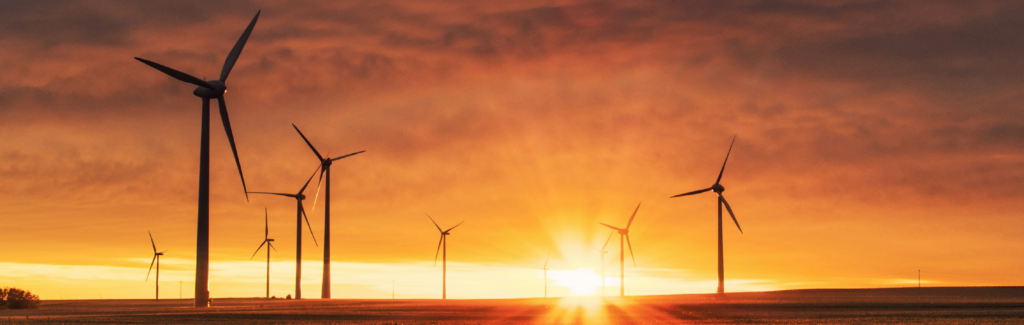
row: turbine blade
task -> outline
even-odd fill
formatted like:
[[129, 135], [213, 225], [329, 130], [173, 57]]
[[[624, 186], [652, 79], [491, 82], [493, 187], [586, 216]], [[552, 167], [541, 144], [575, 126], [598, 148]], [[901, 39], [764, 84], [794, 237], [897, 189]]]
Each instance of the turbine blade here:
[[269, 247], [275, 251], [276, 252], [277, 252], [276, 248], [272, 245], [272, 243], [268, 241], [268, 247]]
[[546, 260], [545, 259], [544, 269], [547, 269], [548, 262], [550, 257], [551, 251], [549, 250]]
[[635, 258], [635, 254], [634, 256], [631, 246], [631, 244], [628, 233], [625, 237], [627, 242], [627, 246], [628, 246], [631, 258], [634, 264], [634, 267], [636, 267]]
[[434, 267], [436, 267], [436, 262], [440, 252], [441, 244], [444, 238], [444, 234], [442, 233], [440, 238], [439, 241], [435, 255], [435, 260]]
[[315, 169], [313, 173], [298, 193], [298, 195], [301, 195], [308, 186], [308, 185], [315, 176], [322, 166], [319, 163], [316, 169]]
[[606, 224], [602, 223], [598, 223], [600, 224], [615, 230], [620, 230], [622, 229]]
[[268, 215], [267, 209], [265, 206], [265, 238], [266, 240], [269, 234]]
[[603, 246], [602, 245], [601, 251], [603, 252], [606, 248], [615, 232], [610, 232], [608, 238]]
[[148, 271], [147, 272], [146, 282], [148, 282], [148, 276], [149, 276], [157, 257], [158, 256], [154, 255], [153, 259], [151, 262], [151, 264]]
[[324, 161], [324, 157], [320, 155], [318, 151], [315, 148], [308, 140], [300, 130], [293, 124], [292, 123], [293, 126], [300, 135], [317, 157], [318, 157], [319, 161], [323, 162]]
[[215, 88], [214, 86], [205, 81], [185, 73], [142, 58], [135, 57], [135, 59], [156, 69], [174, 78], [188, 83], [207, 88], [211, 90]]
[[701, 193], [712, 190], [713, 189], [709, 187], [709, 188], [693, 191], [681, 194], [676, 195], [669, 198], [671, 198], [692, 195]]
[[225, 101], [223, 96], [218, 97], [219, 108], [222, 121], [233, 153], [242, 183], [243, 188], [246, 192], [246, 201], [248, 202], [248, 194], [237, 151], [231, 128], [230, 122], [227, 110]]
[[443, 233], [444, 232], [434, 220], [430, 216], [425, 213], [435, 226], [439, 231], [439, 232]]
[[734, 139], [733, 139], [724, 162], [719, 175], [717, 179], [716, 180], [715, 184], [719, 184], [720, 181], [724, 172], [725, 167], [730, 153], [733, 146], [735, 142], [736, 137], [734, 135]]
[[251, 261], [254, 257], [264, 245], [265, 244], [269, 242], [265, 241], [267, 240], [263, 241], [256, 251], [254, 253], [250, 259]]
[[444, 231], [444, 232], [448, 232], [455, 228], [464, 223], [464, 221], [463, 221], [458, 224]]
[[314, 234], [311, 228], [311, 225], [309, 221], [305, 211], [300, 200], [299, 204], [300, 210], [303, 216], [304, 217], [308, 228], [314, 241], [315, 246], [318, 247], [318, 244]]
[[155, 243], [151, 234], [151, 232], [147, 231], [151, 240], [152, 247], [155, 255], [156, 252], [157, 254], [157, 250], [155, 246]]
[[311, 211], [311, 212], [315, 213], [316, 204], [318, 200], [318, 197], [320, 190], [324, 174], [326, 172], [326, 168], [322, 168], [324, 169], [320, 169], [320, 176], [318, 180], [316, 193], [314, 197], [313, 207]]
[[366, 150], [362, 150], [362, 151], [352, 153], [342, 156], [330, 159], [331, 161], [335, 161], [352, 156], [362, 153], [366, 152]]
[[728, 212], [729, 213], [740, 232], [743, 233], [742, 229], [739, 224], [735, 216], [731, 207], [726, 200], [720, 193], [719, 196], [721, 200], [724, 204]]
[[276, 195], [290, 197], [294, 198], [298, 196], [294, 194], [283, 193], [267, 192], [246, 192], [248, 193], [257, 194], [261, 194]]
[[635, 217], [636, 214], [640, 206], [639, 202], [638, 205], [629, 220], [625, 229], [627, 229], [628, 230]]
[[227, 57], [220, 75], [220, 81], [225, 81], [236, 62], [246, 43], [255, 25], [260, 14], [259, 10], [239, 39]]

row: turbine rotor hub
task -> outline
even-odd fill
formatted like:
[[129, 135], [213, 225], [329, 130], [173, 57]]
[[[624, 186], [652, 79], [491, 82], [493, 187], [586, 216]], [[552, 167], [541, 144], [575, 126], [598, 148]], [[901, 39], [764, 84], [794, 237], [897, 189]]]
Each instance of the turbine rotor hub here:
[[628, 230], [626, 229], [618, 229], [618, 233], [621, 235], [628, 235]]
[[303, 194], [298, 194], [297, 197], [298, 200], [302, 200], [306, 199], [306, 196]]
[[333, 163], [333, 161], [329, 158], [331, 157], [325, 157], [323, 163], [322, 161], [322, 166], [324, 167], [328, 167], [332, 165]]
[[227, 89], [225, 84], [219, 80], [209, 80], [208, 83], [215, 87], [212, 89], [200, 86], [196, 88], [193, 92], [193, 94], [199, 97], [209, 99], [217, 98], [221, 97], [225, 94]]
[[720, 193], [724, 192], [725, 188], [721, 185], [719, 184], [715, 184], [712, 186], [712, 190], [716, 193]]

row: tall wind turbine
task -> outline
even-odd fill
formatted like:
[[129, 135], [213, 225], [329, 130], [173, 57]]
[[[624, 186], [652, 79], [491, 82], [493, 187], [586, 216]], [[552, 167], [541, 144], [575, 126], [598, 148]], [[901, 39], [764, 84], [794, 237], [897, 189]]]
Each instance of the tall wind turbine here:
[[632, 251], [628, 235], [630, 226], [640, 206], [639, 204], [628, 221], [626, 228], [619, 228], [607, 224], [601, 223], [600, 224], [617, 231], [620, 235], [620, 296], [624, 296], [624, 255], [625, 251], [623, 245], [623, 241], [629, 246], [629, 250], [635, 267], [636, 267], [635, 258]]
[[236, 148], [224, 98], [227, 89], [225, 82], [229, 74], [236, 62], [259, 17], [259, 10], [227, 56], [219, 79], [207, 81], [151, 61], [136, 57], [134, 58], [176, 79], [198, 86], [192, 93], [202, 99], [202, 123], [200, 157], [197, 240], [197, 253], [194, 307], [208, 307], [209, 303], [209, 186], [210, 99], [218, 99], [221, 119], [235, 159], [243, 185], [243, 191], [247, 191]]
[[254, 258], [255, 254], [266, 244], [268, 248], [267, 250], [267, 273], [266, 294], [266, 298], [270, 297], [269, 293], [270, 275], [270, 250], [272, 249], [276, 252], [276, 248], [273, 247], [272, 243], [275, 239], [270, 239], [269, 236], [268, 215], [265, 207], [265, 239], [254, 253], [250, 259]]
[[716, 181], [711, 187], [699, 190], [689, 192], [673, 196], [670, 198], [692, 195], [702, 193], [710, 190], [715, 192], [718, 196], [718, 284], [717, 293], [721, 294], [724, 293], [724, 259], [723, 242], [722, 219], [722, 206], [724, 205], [742, 235], [743, 232], [730, 206], [724, 197], [722, 193], [725, 189], [720, 183], [730, 153], [735, 140], [735, 136], [731, 144], [720, 172]]
[[159, 257], [163, 255], [166, 250], [162, 252], [158, 252], [155, 246], [155, 242], [152, 237], [151, 232], [148, 232], [151, 239], [151, 243], [153, 248], [154, 254], [153, 260], [151, 261], [151, 265], [147, 274], [146, 280], [148, 283], [148, 277], [150, 273], [153, 269], [154, 263], [156, 264], [156, 300], [159, 300]]
[[605, 295], [605, 260], [604, 258], [607, 253], [606, 248], [612, 236], [616, 232], [612, 231], [609, 235], [601, 249], [597, 249], [592, 247], [590, 248], [598, 251], [601, 255], [601, 268], [602, 290], [602, 297], [606, 296]]
[[295, 299], [301, 299], [301, 258], [302, 234], [301, 229], [302, 221], [305, 217], [307, 226], [313, 238], [315, 245], [318, 245], [303, 207], [303, 201], [306, 197], [303, 193], [316, 173], [319, 169], [319, 165], [317, 168], [300, 190], [296, 194], [265, 192], [249, 192], [247, 193], [275, 195], [295, 198], [297, 202], [297, 213], [296, 254]]
[[[323, 264], [322, 299], [331, 299], [330, 258], [330, 234], [331, 230], [330, 221], [330, 206], [331, 202], [330, 189], [330, 168], [333, 162], [341, 159], [365, 152], [365, 150], [333, 158], [322, 156], [296, 126], [292, 124], [293, 126], [317, 157], [321, 163], [320, 178], [318, 184], [317, 195], [319, 192], [319, 186], [323, 179], [325, 172], [327, 176], [325, 192], [325, 205], [324, 212], [325, 216], [324, 223], [325, 227], [323, 240], [325, 241]], [[315, 212], [316, 201], [317, 197], [315, 197], [313, 208]]]
[[450, 231], [462, 224], [464, 221], [446, 230], [442, 230], [436, 222], [428, 215], [428, 217], [439, 231], [440, 233], [440, 238], [438, 247], [438, 251], [435, 254], [435, 262], [434, 266], [436, 267], [437, 253], [442, 251], [443, 277], [442, 282], [443, 286], [442, 293], [442, 299], [446, 299], [446, 237], [450, 235]]
[[547, 292], [548, 283], [547, 280], [547, 273], [548, 269], [547, 267], [550, 256], [550, 249], [549, 251], [543, 268], [544, 278], [544, 297], [546, 298], [548, 297]]

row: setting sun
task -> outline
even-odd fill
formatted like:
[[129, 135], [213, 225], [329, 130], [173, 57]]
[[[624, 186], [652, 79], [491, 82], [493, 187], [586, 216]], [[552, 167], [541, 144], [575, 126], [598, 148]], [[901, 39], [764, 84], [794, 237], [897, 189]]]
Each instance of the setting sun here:
[[[553, 285], [568, 288], [571, 296], [588, 296], [599, 295], [601, 288], [601, 276], [595, 272], [590, 268], [579, 268], [574, 270], [554, 270], [550, 271], [548, 276]], [[618, 279], [606, 278], [606, 285], [618, 285]]]

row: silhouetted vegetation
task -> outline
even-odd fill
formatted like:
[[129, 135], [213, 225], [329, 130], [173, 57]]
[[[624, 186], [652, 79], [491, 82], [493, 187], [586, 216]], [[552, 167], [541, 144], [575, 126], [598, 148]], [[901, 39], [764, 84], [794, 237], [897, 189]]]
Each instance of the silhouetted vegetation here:
[[34, 309], [38, 308], [40, 302], [38, 296], [35, 295], [28, 291], [15, 288], [8, 287], [0, 289], [0, 309], [8, 308], [11, 309]]

